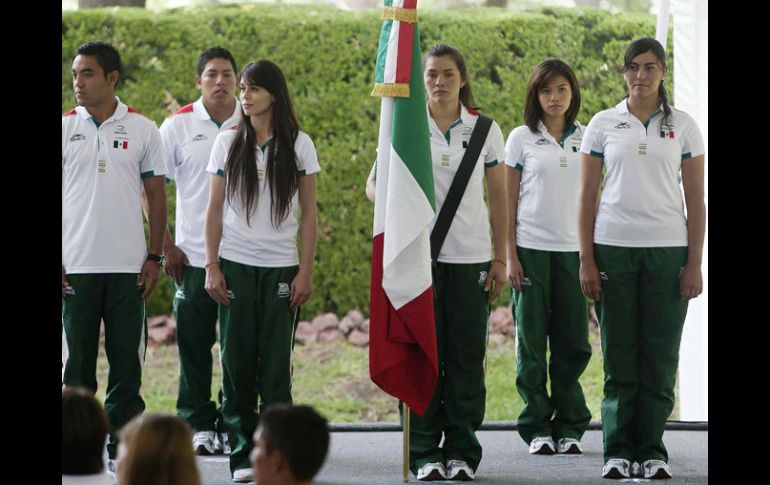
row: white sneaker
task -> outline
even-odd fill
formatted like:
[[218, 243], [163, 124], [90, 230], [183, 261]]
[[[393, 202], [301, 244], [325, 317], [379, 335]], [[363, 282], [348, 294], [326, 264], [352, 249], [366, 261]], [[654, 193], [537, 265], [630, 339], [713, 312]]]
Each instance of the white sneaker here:
[[642, 466], [643, 474], [643, 478], [648, 479], [669, 479], [673, 477], [666, 462], [660, 460], [652, 459], [643, 462]]
[[446, 480], [446, 470], [444, 464], [439, 462], [435, 462], [433, 463], [426, 463], [418, 469], [416, 476], [417, 480], [424, 481], [429, 481]]
[[446, 468], [447, 480], [464, 481], [470, 481], [474, 480], [474, 472], [464, 460], [448, 460]]
[[550, 455], [556, 452], [555, 445], [552, 438], [548, 436], [541, 436], [539, 437], [535, 437], [531, 442], [529, 446], [529, 454], [535, 454]]
[[629, 470], [631, 465], [629, 460], [618, 458], [614, 458], [609, 460], [604, 466], [602, 472], [602, 478], [615, 479], [626, 478], [630, 478]]
[[560, 438], [557, 444], [557, 452], [561, 454], [582, 454], [582, 449], [579, 440], [574, 439], [570, 438]]
[[232, 481], [238, 483], [246, 483], [254, 481], [253, 474], [253, 470], [250, 468], [246, 468], [242, 469], [234, 470]]
[[215, 447], [214, 442], [216, 438], [216, 433], [213, 431], [199, 431], [194, 434], [193, 439], [193, 450], [198, 455], [213, 455], [215, 452]]

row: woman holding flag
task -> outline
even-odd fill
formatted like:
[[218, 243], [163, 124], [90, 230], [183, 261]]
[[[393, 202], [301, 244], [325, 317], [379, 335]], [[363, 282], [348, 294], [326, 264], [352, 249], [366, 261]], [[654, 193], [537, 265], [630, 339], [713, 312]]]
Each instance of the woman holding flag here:
[[[431, 401], [424, 415], [411, 414], [409, 465], [418, 480], [473, 480], [482, 456], [482, 450], [475, 433], [483, 420], [485, 409], [484, 373], [489, 305], [499, 295], [506, 276], [506, 245], [507, 213], [505, 183], [503, 135], [497, 123], [492, 120], [487, 134], [478, 140], [481, 151], [469, 163], [472, 171], [466, 187], [459, 192], [460, 201], [453, 218], [449, 213], [450, 226], [439, 249], [435, 247], [436, 223], [465, 154], [480, 116], [474, 101], [464, 58], [456, 48], [440, 43], [427, 52], [423, 59], [423, 76], [428, 98], [428, 120], [437, 217], [432, 221], [433, 271], [433, 291], [439, 374]], [[484, 200], [484, 183], [486, 179], [489, 196], [489, 209]]]

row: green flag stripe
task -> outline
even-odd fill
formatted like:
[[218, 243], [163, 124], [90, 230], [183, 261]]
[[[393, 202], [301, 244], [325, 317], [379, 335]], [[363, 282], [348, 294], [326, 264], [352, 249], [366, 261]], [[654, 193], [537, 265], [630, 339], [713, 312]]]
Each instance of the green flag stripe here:
[[420, 37], [418, 25], [414, 23], [414, 28], [410, 82], [410, 98], [394, 98], [392, 133], [392, 142], [393, 147], [403, 161], [430, 202], [431, 206], [435, 211], [435, 197], [433, 180], [431, 156], [424, 87], [422, 82], [419, 41]]
[[381, 31], [379, 43], [380, 48], [377, 54], [375, 73], [375, 83], [383, 83], [384, 81], [385, 66], [388, 49], [388, 43], [390, 36], [393, 23], [393, 20], [386, 20], [383, 24]]

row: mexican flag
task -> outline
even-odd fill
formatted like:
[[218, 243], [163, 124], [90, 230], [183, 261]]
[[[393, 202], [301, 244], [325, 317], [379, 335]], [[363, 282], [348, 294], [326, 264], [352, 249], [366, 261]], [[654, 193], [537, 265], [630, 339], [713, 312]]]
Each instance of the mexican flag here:
[[418, 415], [424, 415], [433, 393], [438, 373], [431, 270], [429, 226], [435, 214], [435, 202], [425, 96], [421, 72], [419, 34], [416, 18], [416, 0], [386, 0], [375, 74], [376, 84], [372, 94], [382, 96], [378, 151], [376, 166], [376, 190], [374, 211], [370, 314], [370, 377], [384, 391], [403, 401]]

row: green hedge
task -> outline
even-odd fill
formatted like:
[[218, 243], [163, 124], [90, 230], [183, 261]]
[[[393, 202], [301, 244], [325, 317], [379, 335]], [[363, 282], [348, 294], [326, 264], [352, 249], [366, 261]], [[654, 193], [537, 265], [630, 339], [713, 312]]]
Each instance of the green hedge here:
[[[76, 46], [89, 40], [102, 39], [118, 46], [125, 65], [124, 82], [118, 91], [121, 99], [160, 123], [175, 105], [193, 102], [200, 95], [194, 86], [194, 64], [201, 50], [214, 44], [230, 49], [240, 66], [250, 61], [267, 57], [280, 65], [287, 77], [302, 125], [315, 142], [323, 172], [318, 176], [319, 237], [313, 295], [302, 313], [309, 318], [322, 311], [345, 312], [356, 306], [368, 313], [372, 219], [373, 207], [364, 194], [365, 180], [376, 153], [380, 99], [370, 97], [380, 25], [380, 12], [352, 13], [321, 6], [272, 6], [253, 5], [179, 9], [156, 13], [138, 9], [62, 11], [62, 112], [76, 105], [71, 85], [70, 67]], [[614, 14], [594, 9], [545, 9], [530, 14], [497, 9], [480, 9], [420, 12], [422, 50], [442, 41], [457, 46], [465, 54], [476, 99], [490, 116], [497, 120], [505, 134], [522, 123], [523, 99], [529, 74], [536, 64], [548, 56], [560, 57], [573, 67], [581, 84], [583, 105], [579, 119], [585, 123], [597, 112], [617, 103], [625, 95], [625, 84], [616, 70], [627, 42], [642, 35], [654, 35], [654, 16], [637, 14]], [[166, 278], [150, 299], [148, 314], [170, 312], [172, 295], [170, 282]], [[173, 232], [173, 192], [169, 196], [169, 220]], [[496, 303], [507, 304], [506, 293]]]

